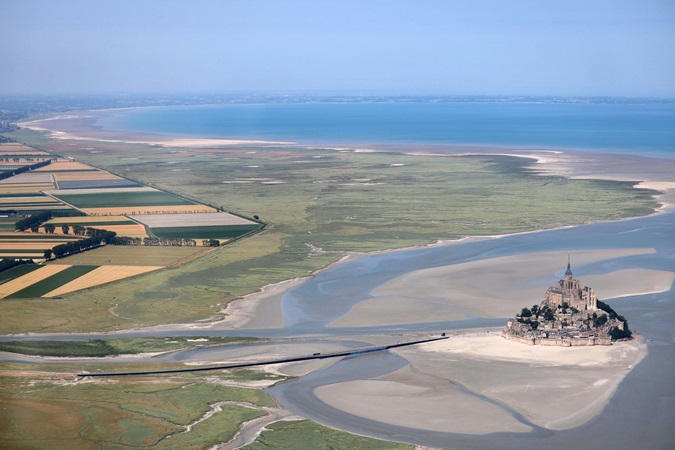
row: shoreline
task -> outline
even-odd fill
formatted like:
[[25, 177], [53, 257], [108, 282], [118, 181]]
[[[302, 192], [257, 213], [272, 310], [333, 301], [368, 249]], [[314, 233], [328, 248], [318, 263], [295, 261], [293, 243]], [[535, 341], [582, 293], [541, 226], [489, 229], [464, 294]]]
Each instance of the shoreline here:
[[622, 152], [613, 154], [609, 149], [574, 149], [532, 148], [490, 145], [454, 144], [432, 144], [426, 143], [408, 144], [308, 143], [212, 137], [201, 138], [197, 136], [128, 131], [107, 130], [93, 124], [99, 119], [114, 111], [150, 108], [162, 108], [155, 106], [142, 107], [87, 110], [39, 118], [17, 123], [20, 127], [47, 134], [53, 139], [146, 145], [170, 148], [228, 148], [240, 145], [280, 148], [292, 145], [304, 148], [319, 148], [355, 152], [394, 152], [414, 156], [445, 157], [478, 156], [502, 156], [531, 159], [533, 163], [531, 168], [541, 175], [558, 176], [571, 179], [601, 180], [635, 183], [634, 189], [651, 189], [662, 193], [654, 197], [662, 204], [655, 212], [666, 211], [675, 211], [675, 158]]
[[[457, 240], [441, 241], [402, 248], [378, 250], [371, 252], [350, 252], [338, 260], [314, 271], [309, 275], [263, 286], [257, 291], [228, 302], [218, 313], [226, 317], [215, 321], [153, 326], [149, 328], [158, 330], [163, 328], [180, 329], [217, 329], [228, 328], [237, 329], [276, 328], [282, 325], [280, 301], [283, 294], [295, 286], [317, 274], [349, 260], [363, 256], [409, 251], [505, 237], [571, 228], [591, 223], [617, 222], [675, 211], [675, 161], [672, 161], [673, 171], [661, 171], [668, 179], [655, 175], [654, 171], [643, 168], [636, 171], [633, 164], [618, 174], [594, 170], [572, 177], [580, 165], [590, 160], [594, 169], [612, 159], [637, 159], [646, 164], [655, 164], [651, 158], [637, 155], [568, 152], [561, 150], [540, 150], [453, 145], [427, 144], [410, 147], [402, 144], [375, 146], [371, 149], [359, 149], [357, 145], [320, 147], [333, 148], [337, 151], [396, 151], [413, 156], [456, 157], [461, 156], [503, 156], [525, 158], [533, 161], [531, 168], [539, 174], [575, 178], [632, 182], [635, 189], [653, 188], [662, 192], [654, 197], [661, 205], [650, 214], [613, 220], [600, 220], [551, 228], [485, 236], [466, 236]], [[38, 122], [52, 123], [59, 120], [86, 119], [84, 124], [76, 124], [75, 130], [89, 129], [89, 135], [74, 138], [108, 142], [131, 142], [154, 145], [160, 137], [174, 140], [182, 138], [166, 135], [101, 130], [94, 126], [92, 118], [110, 111], [136, 109], [135, 107], [86, 111], [19, 123], [23, 127], [53, 133], [65, 133], [58, 138], [70, 140], [70, 131], [53, 130], [28, 125]], [[244, 143], [265, 143], [271, 145], [276, 143], [269, 141], [250, 141], [220, 140], [226, 146]], [[215, 140], [186, 139], [199, 147], [205, 142], [211, 142]], [[136, 141], [124, 140], [124, 136], [149, 138]], [[114, 134], [118, 139], [107, 139], [102, 133]], [[437, 152], [428, 152], [423, 149], [433, 149]], [[633, 172], [633, 176], [626, 175], [626, 171]], [[165, 146], [181, 145], [169, 143]], [[306, 148], [317, 146], [301, 145]]]

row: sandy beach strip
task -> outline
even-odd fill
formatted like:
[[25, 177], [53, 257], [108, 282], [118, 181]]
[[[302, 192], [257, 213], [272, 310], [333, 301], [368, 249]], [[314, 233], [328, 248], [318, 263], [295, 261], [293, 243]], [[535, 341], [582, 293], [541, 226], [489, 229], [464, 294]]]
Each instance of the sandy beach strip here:
[[133, 144], [143, 144], [171, 148], [210, 148], [227, 147], [243, 145], [284, 145], [293, 144], [293, 142], [283, 141], [253, 140], [206, 138], [182, 137], [169, 136], [153, 133], [109, 131], [93, 127], [98, 118], [105, 117], [115, 110], [97, 110], [68, 115], [62, 115], [49, 118], [18, 123], [19, 127], [47, 133], [53, 138], [67, 140], [79, 140]]

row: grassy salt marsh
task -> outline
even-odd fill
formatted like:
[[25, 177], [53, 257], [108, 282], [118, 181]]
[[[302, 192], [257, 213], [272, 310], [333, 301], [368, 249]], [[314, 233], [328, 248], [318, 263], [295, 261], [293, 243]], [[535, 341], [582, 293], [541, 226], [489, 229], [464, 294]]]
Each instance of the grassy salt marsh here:
[[212, 336], [210, 337], [193, 337], [121, 338], [69, 341], [18, 341], [0, 342], [0, 351], [52, 357], [101, 357], [132, 354], [162, 352], [183, 349], [198, 346], [206, 346], [255, 342], [257, 338], [220, 337]]
[[533, 174], [528, 159], [500, 156], [449, 157], [411, 156], [395, 153], [359, 153], [311, 148], [168, 149], [137, 144], [94, 142], [86, 144], [97, 149], [96, 154], [69, 146], [67, 141], [47, 140], [36, 133], [21, 131], [14, 136], [40, 148], [47, 148], [196, 201], [252, 217], [257, 214], [268, 226], [264, 232], [220, 249], [183, 266], [71, 295], [59, 303], [40, 300], [2, 301], [0, 308], [4, 318], [2, 332], [49, 331], [100, 331], [173, 322], [188, 322], [220, 317], [218, 312], [226, 302], [257, 290], [267, 284], [305, 275], [343, 257], [348, 252], [401, 248], [471, 235], [491, 235], [549, 228], [598, 220], [611, 220], [646, 214], [658, 207], [653, 191], [633, 188], [631, 183], [571, 179]]
[[[190, 377], [139, 378], [99, 382], [78, 382], [66, 375], [44, 372], [40, 377], [4, 376], [0, 378], [0, 406], [4, 412], [0, 418], [0, 448], [37, 448], [70, 449], [150, 447], [161, 449], [181, 448], [186, 449], [207, 448], [219, 442], [225, 442], [233, 437], [242, 422], [267, 414], [258, 408], [275, 406], [270, 398], [262, 391], [218, 384], [214, 378]], [[217, 410], [213, 404], [223, 402]], [[189, 432], [188, 425], [193, 425]]]

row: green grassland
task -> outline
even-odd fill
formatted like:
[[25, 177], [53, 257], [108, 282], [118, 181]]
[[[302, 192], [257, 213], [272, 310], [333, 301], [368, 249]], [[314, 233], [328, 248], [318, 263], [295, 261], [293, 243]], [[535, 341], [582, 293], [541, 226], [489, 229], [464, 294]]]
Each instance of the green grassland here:
[[372, 450], [413, 450], [416, 446], [378, 440], [371, 438], [355, 435], [325, 427], [314, 422], [306, 420], [302, 421], [278, 422], [268, 425], [255, 442], [243, 447], [242, 450], [285, 450], [308, 449], [318, 450], [347, 449]]
[[[1, 332], [51, 331], [102, 331], [175, 322], [190, 322], [216, 316], [224, 303], [256, 290], [265, 285], [305, 275], [341, 258], [346, 252], [401, 248], [471, 235], [493, 235], [557, 227], [597, 220], [611, 220], [646, 214], [658, 207], [653, 191], [633, 188], [632, 183], [573, 179], [535, 174], [526, 159], [502, 156], [452, 157], [411, 156], [398, 153], [356, 153], [304, 148], [251, 148], [187, 150], [185, 154], [140, 144], [86, 142], [101, 153], [93, 154], [28, 131], [19, 131], [12, 136], [21, 141], [54, 151], [194, 200], [247, 216], [258, 215], [269, 227], [249, 239], [240, 240], [185, 265], [69, 295], [66, 301], [46, 304], [44, 300], [22, 299], [20, 304], [9, 298], [0, 303], [0, 314], [9, 319], [3, 323]], [[166, 176], [168, 167], [189, 169]], [[259, 179], [279, 181], [272, 185], [250, 180]], [[107, 312], [116, 305], [117, 317]]]
[[58, 197], [61, 200], [80, 208], [126, 207], [137, 206], [163, 206], [190, 205], [195, 203], [162, 191], [150, 191], [148, 192], [120, 192], [85, 194], [59, 194]]
[[203, 253], [207, 253], [210, 249], [202, 247], [141, 246], [118, 246], [109, 245], [84, 252], [64, 258], [51, 261], [48, 264], [89, 265], [126, 265], [149, 266], [168, 266], [177, 264], [183, 261], [192, 259]]
[[[265, 414], [258, 406], [275, 406], [263, 391], [215, 384], [202, 377], [183, 377], [133, 378], [95, 382], [77, 382], [71, 377], [43, 376], [37, 379], [4, 376], [0, 377], [0, 406], [3, 412], [0, 416], [0, 448], [24, 449], [31, 448], [69, 449], [115, 449], [148, 447], [160, 449], [202, 449], [231, 439], [242, 422]], [[247, 406], [236, 404], [224, 404], [221, 411], [199, 423], [189, 432], [185, 432], [185, 426], [195, 422], [212, 409], [210, 405], [222, 401], [245, 402]]]
[[119, 338], [88, 340], [60, 341], [16, 341], [0, 342], [0, 351], [4, 351], [23, 354], [56, 357], [103, 357], [130, 354], [162, 352], [189, 348], [199, 346], [207, 346], [258, 342], [257, 338], [206, 336], [202, 337], [160, 337], [138, 338]]
[[181, 238], [208, 239], [212, 238], [221, 239], [225, 238], [230, 239], [238, 237], [260, 228], [258, 224], [250, 225], [228, 225], [206, 226], [196, 226], [192, 227], [188, 226], [178, 227], [152, 227], [150, 230], [153, 235], [164, 238]]

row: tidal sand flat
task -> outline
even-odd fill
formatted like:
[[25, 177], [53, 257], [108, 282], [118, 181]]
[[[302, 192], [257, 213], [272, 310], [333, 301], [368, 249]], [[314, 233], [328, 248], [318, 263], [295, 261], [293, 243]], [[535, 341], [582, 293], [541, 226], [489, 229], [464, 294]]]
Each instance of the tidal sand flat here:
[[610, 270], [606, 273], [584, 276], [584, 265], [623, 257], [654, 253], [655, 249], [608, 249], [588, 251], [531, 253], [494, 258], [410, 272], [389, 281], [375, 288], [370, 295], [354, 306], [350, 312], [332, 323], [334, 327], [357, 326], [370, 326], [462, 320], [472, 317], [495, 318], [512, 316], [523, 307], [529, 307], [540, 302], [548, 286], [557, 281], [569, 254], [574, 262], [574, 268], [584, 283], [594, 287], [602, 299], [666, 291], [670, 289], [675, 273], [669, 271], [638, 269], [628, 270]]

